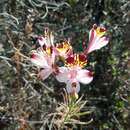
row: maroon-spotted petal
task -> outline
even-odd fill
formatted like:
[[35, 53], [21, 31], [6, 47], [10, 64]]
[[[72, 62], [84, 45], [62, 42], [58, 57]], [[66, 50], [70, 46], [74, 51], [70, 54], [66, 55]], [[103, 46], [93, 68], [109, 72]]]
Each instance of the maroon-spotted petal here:
[[74, 62], [74, 58], [75, 57], [71, 56], [67, 58], [66, 61], [68, 64], [73, 64]]
[[84, 84], [89, 84], [93, 79], [92, 73], [88, 70], [82, 69], [78, 71], [77, 78], [78, 81]]

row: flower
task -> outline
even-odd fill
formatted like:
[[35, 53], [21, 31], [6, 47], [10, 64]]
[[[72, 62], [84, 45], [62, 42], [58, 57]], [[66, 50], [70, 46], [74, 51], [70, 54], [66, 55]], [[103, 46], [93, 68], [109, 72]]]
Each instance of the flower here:
[[37, 49], [37, 51], [33, 51], [31, 57], [31, 62], [35, 65], [40, 68], [42, 68], [42, 69], [39, 73], [38, 75], [44, 80], [52, 73], [55, 72], [54, 61], [55, 63], [55, 54], [52, 50], [52, 53], [49, 54], [48, 51], [46, 51], [41, 48]]
[[76, 67], [70, 68], [64, 67], [60, 67], [59, 70], [59, 74], [56, 75], [57, 80], [60, 82], [65, 82], [66, 84], [66, 88], [68, 93], [76, 93], [74, 92], [78, 93], [80, 89], [80, 85], [79, 82], [85, 84], [89, 84], [93, 79], [92, 71], [91, 73], [89, 70], [83, 69]]
[[53, 45], [54, 40], [54, 36], [51, 34], [53, 33], [48, 30], [50, 29], [45, 29], [44, 34], [44, 36], [40, 37], [38, 37], [38, 41], [40, 45], [40, 46], [36, 51], [32, 51], [31, 60], [32, 63], [38, 67], [42, 69], [39, 73], [38, 75], [44, 80], [52, 73], [55, 71], [54, 62], [55, 64], [55, 59], [54, 44]]
[[86, 64], [86, 60], [85, 55], [81, 54], [76, 54], [72, 56], [71, 56], [66, 59], [65, 67], [59, 67], [59, 72], [56, 76], [57, 80], [60, 82], [65, 82], [66, 84], [66, 88], [68, 93], [78, 93], [80, 89], [80, 85], [79, 82], [85, 84], [89, 84], [93, 79], [92, 71], [91, 73], [89, 70], [83, 69], [81, 68]]
[[85, 54], [91, 53], [92, 51], [97, 50], [103, 47], [108, 44], [109, 40], [106, 36], [104, 36], [106, 32], [106, 29], [104, 27], [100, 27], [99, 25], [99, 27], [95, 24], [94, 24], [92, 29], [90, 30], [89, 35], [89, 41], [87, 49], [85, 50]]
[[[93, 51], [101, 48], [108, 44], [109, 39], [105, 36], [106, 30], [104, 27], [101, 27], [94, 24], [92, 29], [90, 30], [89, 35], [89, 41], [88, 46], [86, 49], [83, 43], [84, 50], [83, 52], [77, 53], [73, 53], [73, 49], [69, 41], [65, 41], [54, 45], [54, 37], [51, 32], [47, 29], [45, 29], [44, 36], [39, 37], [38, 40], [40, 47], [36, 50], [32, 52], [31, 61], [33, 64], [42, 69], [39, 73], [38, 75], [44, 80], [51, 74], [54, 73], [56, 77], [56, 78], [59, 82], [63, 82], [66, 83], [66, 89], [69, 94], [73, 94], [73, 95], [77, 94], [80, 90], [80, 83], [85, 84], [89, 84], [93, 79], [93, 73], [90, 71], [83, 68], [86, 66], [87, 62], [87, 55]], [[64, 66], [59, 67], [57, 64], [56, 65], [58, 59], [62, 59], [64, 63]]]
[[55, 46], [56, 52], [57, 52], [57, 56], [58, 56], [64, 59], [73, 54], [73, 50], [71, 45], [69, 41], [65, 41], [61, 43], [57, 43]]
[[85, 56], [95, 50], [97, 50], [103, 47], [108, 44], [109, 39], [105, 36], [106, 30], [104, 27], [98, 27], [98, 26], [94, 24], [92, 29], [90, 30], [89, 37], [89, 41], [87, 49], [84, 50], [83, 53], [68, 55], [67, 54], [67, 58], [65, 60], [65, 67], [60, 67], [59, 70], [59, 74], [55, 76], [59, 82], [65, 82], [66, 84], [66, 88], [68, 93], [78, 93], [80, 89], [80, 85], [79, 82], [85, 84], [89, 84], [93, 79], [93, 73], [90, 71], [86, 69], [82, 69], [86, 64], [87, 62], [86, 57], [88, 56]]

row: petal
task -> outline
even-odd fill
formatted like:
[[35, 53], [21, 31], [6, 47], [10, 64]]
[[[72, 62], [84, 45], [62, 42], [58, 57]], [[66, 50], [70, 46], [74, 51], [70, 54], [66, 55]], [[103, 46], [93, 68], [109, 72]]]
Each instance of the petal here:
[[68, 69], [65, 67], [59, 67], [59, 73], [56, 75], [56, 79], [60, 82], [67, 82], [69, 80], [68, 77]]
[[93, 79], [92, 72], [89, 71], [84, 69], [82, 69], [78, 71], [77, 78], [78, 81], [84, 84], [89, 84]]
[[47, 28], [46, 27], [44, 34], [45, 32], [46, 45], [48, 47], [50, 47], [54, 45], [53, 43], [54, 41], [54, 37], [52, 33], [53, 32], [49, 32], [51, 31]]
[[90, 45], [95, 37], [96, 33], [96, 31], [92, 28], [89, 33], [89, 44], [88, 49]]
[[90, 31], [89, 34], [89, 41], [87, 49], [87, 53], [88, 51], [92, 45], [94, 40], [96, 36], [96, 32], [94, 28], [94, 24], [93, 27]]
[[43, 37], [38, 37], [38, 41], [41, 47], [42, 47], [42, 46], [47, 44], [46, 41], [47, 40]]
[[49, 77], [49, 76], [52, 72], [52, 69], [43, 69], [43, 71], [42, 69], [38, 75], [41, 79], [42, 77], [42, 80], [44, 80]]
[[78, 68], [72, 68], [74, 69], [70, 69], [67, 76], [70, 80], [74, 80], [76, 78], [77, 74]]
[[61, 43], [57, 43], [56, 46], [57, 54], [62, 57], [64, 58], [68, 58], [66, 57], [69, 56], [73, 54], [73, 50], [71, 45], [69, 41], [65, 41]]
[[48, 64], [46, 59], [44, 55], [42, 54], [37, 53], [33, 53], [31, 57], [31, 62], [35, 65], [42, 68], [48, 68]]
[[79, 82], [75, 81], [71, 81], [71, 79], [68, 83], [67, 81], [66, 89], [68, 93], [76, 93], [74, 92], [78, 93], [80, 90], [80, 86]]
[[50, 67], [54, 64], [55, 60], [55, 54], [50, 54], [52, 55], [46, 55], [46, 60], [48, 64], [49, 67], [50, 65]]
[[109, 41], [109, 39], [104, 36], [104, 37], [99, 38], [101, 37], [95, 37], [95, 38], [92, 42], [91, 46], [89, 48], [87, 53], [89, 53], [95, 50], [97, 50], [107, 45]]
[[55, 62], [56, 55], [54, 51], [53, 51], [51, 55], [51, 61], [53, 65]]
[[68, 49], [66, 53], [66, 57], [64, 58], [66, 58], [73, 55], [73, 49], [71, 48], [69, 49]]
[[53, 43], [54, 41], [54, 37], [52, 33], [53, 32], [51, 32], [47, 29], [45, 29], [45, 36], [44, 37], [40, 37], [39, 36], [38, 41], [40, 45], [41, 46], [46, 45], [46, 47], [50, 47], [54, 45]]
[[50, 38], [49, 42], [50, 40], [50, 45], [53, 46], [54, 46], [54, 36], [51, 31], [49, 36]]

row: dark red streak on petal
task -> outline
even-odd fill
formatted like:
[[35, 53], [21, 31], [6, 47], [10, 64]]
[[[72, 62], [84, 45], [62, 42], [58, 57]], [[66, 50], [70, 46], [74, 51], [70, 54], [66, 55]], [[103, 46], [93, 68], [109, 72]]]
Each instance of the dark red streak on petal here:
[[85, 53], [87, 55], [90, 47], [91, 47], [93, 39], [94, 39], [94, 31], [96, 30], [92, 29], [91, 32], [89, 41], [87, 49], [84, 51], [84, 55]]
[[74, 57], [68, 57], [66, 60], [68, 64], [72, 64], [74, 61]]
[[35, 59], [37, 57], [34, 53], [33, 55], [32, 53], [31, 58]]
[[40, 37], [39, 35], [38, 40], [41, 40], [42, 42], [43, 39], [41, 35]]
[[87, 72], [87, 74], [89, 77], [93, 77], [93, 72], [89, 72], [91, 71]]
[[79, 54], [79, 61], [84, 62], [86, 61], [86, 55], [82, 54]]

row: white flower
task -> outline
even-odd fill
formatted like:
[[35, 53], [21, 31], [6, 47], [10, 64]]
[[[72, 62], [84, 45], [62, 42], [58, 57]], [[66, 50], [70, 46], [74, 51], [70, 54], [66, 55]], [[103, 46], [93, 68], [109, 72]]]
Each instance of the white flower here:
[[104, 36], [106, 32], [106, 29], [103, 27], [96, 27], [98, 26], [94, 24], [92, 29], [90, 30], [89, 35], [89, 40], [88, 47], [85, 51], [86, 54], [90, 53], [95, 50], [97, 50], [107, 45], [109, 41], [109, 39], [105, 36]]
[[41, 49], [36, 50], [38, 51], [33, 52], [31, 58], [31, 62], [38, 67], [44, 69], [40, 71], [39, 76], [44, 80], [52, 73], [55, 71], [54, 65], [55, 59], [55, 54], [52, 50], [52, 55], [51, 53], [49, 54], [45, 51], [40, 48]]
[[92, 72], [88, 71], [90, 70], [82, 69], [79, 67], [78, 67], [75, 66], [70, 68], [66, 67], [59, 67], [59, 72], [56, 76], [57, 80], [60, 82], [65, 82], [66, 84], [66, 88], [68, 93], [76, 93], [74, 92], [78, 93], [80, 89], [80, 85], [79, 82], [83, 84], [89, 84], [93, 79]]
[[57, 56], [59, 56], [63, 58], [67, 58], [68, 56], [73, 55], [73, 50], [71, 45], [69, 41], [64, 41], [64, 42], [56, 44], [55, 49], [57, 53]]

